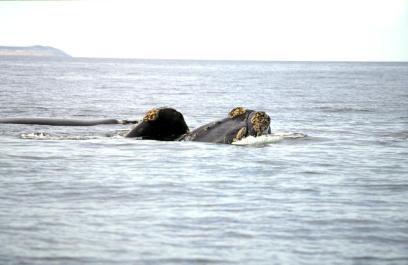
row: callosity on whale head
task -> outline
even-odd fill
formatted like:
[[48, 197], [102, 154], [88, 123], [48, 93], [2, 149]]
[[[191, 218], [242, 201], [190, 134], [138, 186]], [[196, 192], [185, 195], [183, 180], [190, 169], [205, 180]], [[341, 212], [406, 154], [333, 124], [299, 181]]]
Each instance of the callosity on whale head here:
[[155, 108], [148, 111], [145, 115], [142, 121], [133, 128], [125, 137], [135, 137], [143, 139], [159, 140], [166, 141], [172, 141], [176, 140], [189, 131], [188, 127], [186, 123], [182, 114], [175, 109], [166, 107], [160, 108]]
[[248, 135], [246, 136], [257, 136], [264, 135], [270, 133], [271, 133], [270, 126], [270, 119], [269, 115], [262, 111], [253, 111], [249, 113], [247, 120], [248, 130]]
[[230, 110], [228, 117], [202, 126], [185, 135], [181, 140], [190, 141], [209, 142], [230, 144], [248, 136], [258, 136], [270, 133], [270, 117], [265, 112], [259, 111], [249, 110], [242, 107], [238, 107]]

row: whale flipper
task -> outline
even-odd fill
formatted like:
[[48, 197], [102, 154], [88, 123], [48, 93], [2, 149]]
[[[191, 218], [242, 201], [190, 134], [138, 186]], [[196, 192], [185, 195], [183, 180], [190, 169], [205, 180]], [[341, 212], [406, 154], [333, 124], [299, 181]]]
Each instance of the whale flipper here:
[[47, 118], [1, 118], [0, 123], [17, 124], [31, 124], [40, 125], [63, 126], [92, 126], [106, 124], [121, 124], [136, 123], [136, 121], [132, 121], [112, 119], [85, 120], [71, 119]]

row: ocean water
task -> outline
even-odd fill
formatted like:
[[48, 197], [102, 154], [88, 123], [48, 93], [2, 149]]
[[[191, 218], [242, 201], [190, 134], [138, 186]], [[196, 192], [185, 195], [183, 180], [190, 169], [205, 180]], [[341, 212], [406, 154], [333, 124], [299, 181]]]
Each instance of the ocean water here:
[[238, 146], [206, 143], [144, 141], [124, 138], [119, 135], [129, 129], [130, 125], [105, 125], [90, 127], [64, 127], [0, 124], [0, 264], [408, 264], [408, 63], [239, 62], [94, 59], [46, 59], [1, 57], [0, 62], [0, 117], [52, 117], [89, 119], [98, 118], [139, 119], [150, 107], [171, 106], [183, 113], [190, 128], [225, 117], [232, 107], [240, 106], [265, 111], [271, 116], [272, 135], [257, 139], [245, 139]]

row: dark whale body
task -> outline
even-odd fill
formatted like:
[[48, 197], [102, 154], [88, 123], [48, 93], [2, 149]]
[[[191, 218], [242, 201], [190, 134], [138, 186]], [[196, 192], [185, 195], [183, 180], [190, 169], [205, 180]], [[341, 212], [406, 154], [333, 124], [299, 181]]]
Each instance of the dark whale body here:
[[122, 124], [137, 123], [133, 121], [110, 119], [88, 120], [67, 119], [49, 118], [4, 118], [0, 119], [0, 123], [17, 124], [35, 124], [40, 125], [63, 126], [92, 126], [106, 124]]
[[156, 140], [167, 141], [173, 141], [177, 139], [181, 136], [189, 131], [188, 127], [186, 123], [182, 114], [176, 110], [172, 108], [154, 108], [146, 113], [142, 121], [137, 124], [125, 137], [136, 137], [142, 139]]
[[230, 144], [248, 136], [259, 136], [265, 134], [270, 133], [270, 127], [269, 129], [270, 120], [269, 116], [263, 112], [259, 112], [238, 107], [232, 110], [229, 114], [227, 118], [204, 125], [183, 136], [181, 140], [218, 143]]
[[147, 139], [173, 141], [192, 141], [230, 144], [243, 138], [249, 136], [259, 136], [271, 132], [269, 127], [270, 121], [269, 116], [264, 112], [250, 110], [240, 107], [232, 109], [227, 118], [204, 125], [190, 132], [182, 114], [174, 109], [170, 108], [161, 108], [153, 109], [147, 112], [141, 123], [140, 123], [125, 136], [128, 137], [137, 137], [141, 139]]
[[[270, 118], [265, 112], [250, 110], [240, 107], [235, 108], [231, 110], [226, 118], [204, 125], [190, 132], [182, 114], [173, 108], [163, 107], [149, 110], [141, 121], [125, 135], [125, 137], [132, 138], [166, 141], [193, 141], [230, 144], [243, 138], [249, 136], [258, 136], [270, 133]], [[2, 118], [0, 123], [49, 125], [56, 126], [91, 126], [105, 124], [121, 124], [138, 123], [134, 121], [110, 119], [93, 120], [60, 119], [52, 118]]]

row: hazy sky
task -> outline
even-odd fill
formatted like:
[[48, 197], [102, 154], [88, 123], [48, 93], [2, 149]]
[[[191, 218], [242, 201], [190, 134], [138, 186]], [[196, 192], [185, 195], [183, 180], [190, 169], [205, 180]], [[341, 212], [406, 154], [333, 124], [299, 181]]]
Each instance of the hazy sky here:
[[241, 59], [264, 60], [339, 60], [382, 61], [408, 61], [408, 0], [134, 0], [130, 1], [120, 0], [103, 1], [98, 0], [78, 1], [0, 1], [0, 45], [10, 45], [21, 46], [41, 44], [57, 47], [74, 56], [87, 57], [171, 58], [190, 59]]

